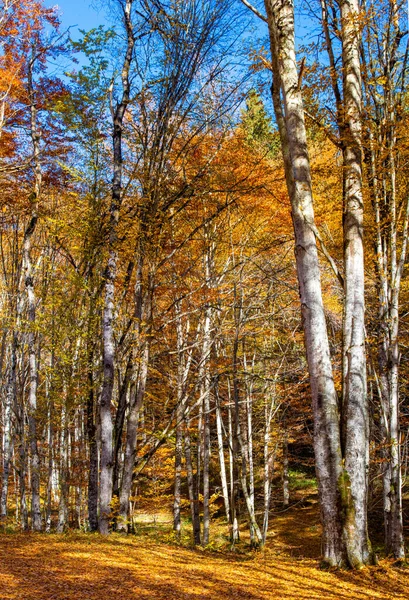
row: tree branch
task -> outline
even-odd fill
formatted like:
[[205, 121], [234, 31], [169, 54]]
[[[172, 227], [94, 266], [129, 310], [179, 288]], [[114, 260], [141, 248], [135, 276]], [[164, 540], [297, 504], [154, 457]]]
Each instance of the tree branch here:
[[267, 17], [265, 16], [255, 7], [247, 0], [241, 0], [242, 3], [248, 8], [259, 18], [266, 23], [268, 23]]

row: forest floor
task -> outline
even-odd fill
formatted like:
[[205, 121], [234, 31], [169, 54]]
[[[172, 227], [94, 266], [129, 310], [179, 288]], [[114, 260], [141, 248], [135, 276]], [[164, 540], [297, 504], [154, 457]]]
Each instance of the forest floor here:
[[309, 600], [315, 598], [343, 600], [409, 598], [409, 568], [401, 568], [386, 560], [380, 560], [379, 565], [356, 572], [319, 570], [320, 538], [317, 506], [314, 502], [300, 503], [287, 510], [272, 515], [272, 530], [267, 547], [262, 551], [251, 551], [244, 541], [234, 552], [227, 546], [225, 534], [214, 527], [211, 549], [194, 549], [172, 542], [168, 514], [156, 514], [154, 521], [141, 518], [136, 535], [125, 537], [115, 533], [104, 539], [96, 534], [69, 533], [60, 534], [0, 534], [0, 600], [12, 599], [27, 600], [139, 600], [257, 600], [262, 599]]

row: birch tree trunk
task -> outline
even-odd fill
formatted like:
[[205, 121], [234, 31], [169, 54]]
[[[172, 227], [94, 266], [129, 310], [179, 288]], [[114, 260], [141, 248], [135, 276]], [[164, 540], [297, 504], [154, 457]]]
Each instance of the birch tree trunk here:
[[53, 487], [54, 463], [54, 396], [53, 383], [52, 381], [55, 367], [54, 352], [52, 349], [50, 360], [50, 380], [48, 383], [47, 397], [48, 395], [48, 466], [47, 490], [46, 507], [45, 530], [47, 533], [51, 532], [52, 520]]
[[16, 382], [17, 360], [18, 332], [13, 330], [10, 351], [10, 364], [7, 382], [5, 402], [4, 413], [3, 438], [3, 462], [2, 485], [0, 508], [0, 518], [4, 520], [7, 516], [7, 507], [10, 465], [13, 453], [14, 442], [12, 432], [12, 409], [16, 402]]
[[283, 446], [283, 507], [285, 508], [289, 506], [290, 497], [289, 492], [289, 471], [288, 448], [288, 433], [287, 428], [284, 433]]
[[230, 505], [231, 513], [230, 536], [231, 542], [233, 545], [238, 542], [240, 538], [238, 504], [238, 482], [239, 480], [237, 462], [239, 453], [238, 446], [237, 435], [235, 435], [235, 425], [233, 416], [235, 412], [234, 407], [234, 401], [232, 397], [230, 383], [228, 379], [228, 429], [229, 451], [229, 463], [230, 485]]
[[31, 136], [34, 160], [34, 184], [31, 199], [31, 217], [24, 234], [23, 247], [23, 270], [26, 295], [29, 327], [27, 339], [29, 368], [28, 418], [31, 477], [31, 501], [32, 527], [34, 531], [41, 531], [42, 525], [40, 498], [40, 459], [38, 449], [37, 418], [37, 378], [38, 378], [35, 329], [36, 321], [36, 299], [34, 287], [34, 272], [31, 255], [32, 245], [32, 239], [38, 220], [38, 204], [40, 199], [42, 182], [42, 173], [40, 159], [40, 133], [38, 129], [36, 103], [33, 82], [33, 72], [35, 60], [35, 49], [33, 49], [32, 58], [29, 64], [28, 75], [28, 92], [30, 100], [31, 122]]
[[26, 531], [28, 528], [28, 516], [26, 496], [26, 485], [27, 461], [26, 439], [24, 423], [25, 421], [25, 411], [23, 401], [16, 402], [15, 408], [16, 416], [16, 431], [18, 442], [18, 469], [19, 491], [19, 501], [20, 523], [22, 531]]
[[62, 407], [61, 423], [60, 446], [59, 476], [60, 492], [58, 515], [57, 533], [63, 533], [67, 526], [68, 514], [68, 497], [69, 493], [68, 484], [68, 436], [67, 413], [66, 405]]
[[367, 502], [369, 459], [369, 420], [366, 375], [365, 327], [363, 219], [361, 117], [362, 104], [361, 91], [362, 87], [360, 61], [359, 5], [357, 0], [340, 1], [342, 35], [344, 140], [343, 145], [343, 166], [344, 203], [343, 212], [344, 240], [344, 307], [343, 330], [343, 395], [342, 418], [345, 466], [344, 485], [344, 536], [349, 563], [353, 568], [369, 562], [371, 553], [367, 529]]
[[199, 501], [198, 494], [197, 475], [193, 470], [193, 462], [191, 452], [190, 423], [190, 419], [186, 419], [185, 424], [184, 446], [187, 475], [188, 490], [191, 512], [193, 535], [193, 541], [194, 545], [200, 545], [201, 541], [201, 531], [199, 511]]
[[111, 412], [111, 408], [114, 383], [115, 361], [114, 326], [115, 296], [115, 285], [117, 273], [117, 229], [119, 221], [119, 212], [122, 199], [122, 134], [124, 117], [128, 106], [130, 95], [130, 69], [133, 56], [134, 40], [131, 12], [133, 0], [127, 0], [123, 6], [123, 15], [126, 34], [127, 46], [121, 73], [122, 81], [122, 96], [113, 114], [113, 167], [112, 196], [109, 221], [109, 242], [108, 259], [105, 271], [105, 293], [103, 315], [103, 382], [100, 402], [101, 448], [100, 499], [99, 532], [105, 535], [109, 533], [113, 479], [113, 426]]
[[272, 90], [274, 107], [280, 133], [287, 184], [291, 205], [296, 247], [295, 251], [304, 334], [310, 378], [314, 417], [314, 444], [321, 505], [321, 519], [323, 527], [323, 560], [330, 565], [341, 565], [345, 562], [344, 546], [342, 537], [341, 494], [343, 475], [338, 403], [334, 382], [322, 296], [314, 218], [310, 165], [307, 147], [302, 97], [300, 90], [295, 51], [293, 4], [291, 0], [265, 0], [270, 38], [274, 82]]
[[[207, 304], [205, 311], [205, 320], [203, 330], [203, 338], [202, 357], [203, 365], [202, 372], [200, 376], [202, 380], [201, 391], [201, 395], [203, 398], [203, 532], [202, 543], [205, 547], [209, 542], [210, 516], [210, 508], [209, 504], [210, 498], [210, 481], [209, 477], [210, 457], [210, 391], [211, 387], [210, 368], [209, 362], [212, 343], [211, 338], [212, 316], [212, 308]], [[207, 281], [211, 271], [206, 267]]]
[[223, 424], [220, 403], [220, 399], [218, 391], [218, 386], [217, 382], [215, 387], [216, 409], [216, 421], [218, 445], [220, 472], [221, 483], [226, 517], [227, 522], [230, 524], [230, 508], [228, 484], [226, 470], [223, 440]]
[[[248, 467], [249, 485], [249, 499], [251, 510], [255, 520], [255, 500], [254, 477], [253, 443], [253, 423], [252, 419], [253, 403], [253, 380], [247, 381], [248, 377], [248, 366], [246, 354], [244, 351], [243, 362], [244, 370], [246, 374], [245, 384], [246, 398], [246, 446], [245, 450]], [[258, 545], [255, 539], [256, 535], [252, 523], [250, 526], [250, 536], [252, 545]], [[253, 372], [255, 358], [253, 355], [251, 372]], [[241, 288], [243, 291], [243, 284], [241, 281]], [[244, 304], [244, 298], [240, 301]]]
[[91, 334], [89, 331], [88, 342], [87, 371], [88, 387], [86, 411], [86, 429], [89, 451], [88, 493], [88, 519], [90, 531], [97, 531], [98, 527], [98, 453], [97, 434], [95, 408], [94, 371], [94, 350], [93, 343], [91, 339]]
[[184, 419], [186, 404], [186, 387], [189, 374], [192, 357], [192, 351], [187, 351], [186, 347], [188, 340], [188, 334], [190, 327], [188, 316], [184, 327], [181, 311], [180, 300], [175, 301], [175, 317], [176, 327], [178, 363], [177, 368], [177, 394], [176, 427], [175, 464], [174, 505], [173, 510], [174, 521], [173, 526], [177, 539], [180, 539], [181, 531], [181, 479], [183, 448], [183, 435]]

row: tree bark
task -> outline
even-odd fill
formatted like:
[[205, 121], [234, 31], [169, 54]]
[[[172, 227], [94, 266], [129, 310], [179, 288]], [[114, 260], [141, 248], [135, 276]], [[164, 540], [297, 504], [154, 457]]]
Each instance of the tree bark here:
[[109, 244], [108, 259], [105, 272], [105, 291], [103, 315], [103, 382], [100, 403], [101, 443], [100, 499], [99, 532], [108, 535], [110, 522], [113, 479], [113, 427], [111, 411], [112, 398], [114, 385], [115, 355], [114, 328], [115, 286], [117, 272], [117, 229], [119, 221], [119, 212], [122, 199], [122, 134], [124, 117], [129, 103], [130, 93], [130, 69], [133, 56], [134, 40], [131, 12], [133, 0], [126, 0], [123, 9], [124, 22], [126, 32], [127, 46], [121, 73], [122, 81], [122, 96], [113, 115], [113, 166], [112, 197], [110, 209], [109, 232]]
[[216, 421], [218, 445], [219, 456], [220, 474], [222, 489], [226, 518], [227, 521], [230, 525], [230, 508], [228, 484], [226, 470], [223, 440], [223, 424], [220, 403], [220, 399], [218, 391], [218, 386], [217, 382], [215, 387], [216, 409]]
[[289, 492], [289, 471], [288, 448], [288, 432], [286, 429], [284, 433], [283, 446], [283, 507], [286, 508], [289, 506], [290, 497]]
[[23, 268], [25, 289], [26, 293], [29, 328], [27, 337], [29, 370], [28, 417], [31, 478], [31, 505], [32, 527], [34, 531], [42, 531], [42, 524], [40, 498], [40, 460], [38, 448], [37, 419], [37, 380], [38, 376], [36, 346], [36, 335], [35, 331], [36, 319], [36, 299], [34, 285], [34, 272], [31, 255], [32, 245], [32, 239], [38, 220], [38, 203], [40, 199], [42, 182], [42, 172], [40, 160], [40, 133], [38, 129], [36, 103], [33, 82], [33, 73], [35, 58], [35, 49], [33, 49], [32, 58], [29, 64], [28, 75], [28, 91], [30, 100], [31, 120], [31, 135], [34, 159], [34, 184], [31, 196], [31, 217], [24, 234], [23, 247]]
[[18, 332], [13, 330], [10, 351], [10, 364], [7, 382], [5, 402], [4, 413], [3, 438], [3, 462], [2, 485], [0, 508], [0, 518], [4, 520], [7, 516], [7, 505], [10, 467], [13, 451], [14, 442], [12, 432], [12, 409], [16, 402], [16, 382], [17, 360]]
[[68, 522], [68, 497], [69, 493], [68, 482], [68, 434], [67, 413], [67, 409], [64, 405], [62, 408], [61, 423], [60, 446], [59, 476], [60, 490], [59, 508], [58, 513], [57, 533], [63, 533], [67, 526]]
[[328, 565], [339, 566], [345, 562], [344, 546], [342, 537], [341, 494], [343, 487], [343, 471], [339, 419], [338, 401], [334, 383], [322, 295], [315, 230], [310, 165], [307, 147], [303, 106], [295, 53], [294, 20], [293, 4], [291, 0], [265, 0], [269, 28], [274, 82], [272, 90], [274, 107], [280, 132], [287, 184], [291, 205], [296, 247], [295, 251], [304, 334], [310, 378], [314, 417], [314, 444], [321, 505], [321, 519], [323, 527], [323, 559]]
[[193, 470], [193, 463], [191, 453], [190, 424], [190, 419], [186, 420], [184, 441], [186, 466], [187, 474], [188, 489], [191, 512], [193, 535], [193, 541], [194, 545], [200, 545], [201, 541], [201, 531], [199, 511], [199, 503], [198, 492], [197, 475]]
[[[147, 285], [147, 289], [144, 294], [142, 282], [143, 264], [143, 253], [142, 248], [139, 253], [135, 291], [135, 309], [136, 335], [139, 353], [139, 368], [136, 374], [135, 369], [135, 358], [132, 363], [134, 368], [131, 378], [130, 402], [128, 416], [123, 469], [120, 493], [120, 504], [118, 524], [118, 529], [125, 532], [128, 527], [129, 500], [132, 487], [133, 473], [135, 466], [138, 424], [139, 417], [142, 412], [144, 398], [147, 381], [150, 356], [150, 331], [152, 316], [153, 286], [151, 274]], [[145, 330], [142, 326], [142, 319], [145, 323]]]
[[343, 394], [342, 417], [345, 468], [343, 504], [344, 508], [344, 524], [343, 531], [349, 563], [353, 568], [369, 562], [371, 553], [367, 529], [367, 503], [369, 459], [369, 420], [366, 376], [364, 270], [362, 170], [361, 127], [361, 76], [360, 61], [359, 6], [357, 0], [349, 0], [340, 2], [343, 69], [343, 114], [344, 118], [343, 163], [344, 204], [343, 209], [344, 244], [344, 283], [343, 354]]

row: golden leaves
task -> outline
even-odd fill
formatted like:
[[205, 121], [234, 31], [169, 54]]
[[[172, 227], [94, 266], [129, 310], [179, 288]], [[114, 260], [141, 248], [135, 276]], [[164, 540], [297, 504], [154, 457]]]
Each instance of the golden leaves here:
[[317, 541], [319, 533], [311, 520], [313, 510], [306, 508], [276, 518], [275, 527], [277, 534], [272, 545], [261, 552], [238, 557], [229, 552], [219, 553], [192, 550], [174, 545], [158, 543], [146, 537], [126, 537], [114, 535], [106, 539], [94, 534], [46, 535], [4, 535], [0, 537], [0, 586], [2, 599], [47, 600], [107, 600], [116, 596], [124, 600], [138, 599], [145, 600], [230, 600], [295, 599], [300, 600], [353, 598], [357, 600], [370, 599], [405, 598], [409, 577], [405, 570], [393, 569], [390, 561], [382, 561], [378, 567], [367, 568], [358, 573], [322, 571], [318, 570], [316, 560], [304, 557], [293, 558], [291, 544], [285, 548], [280, 542], [281, 533], [294, 525], [293, 520], [297, 519], [299, 539], [303, 538], [308, 549], [309, 539]]

